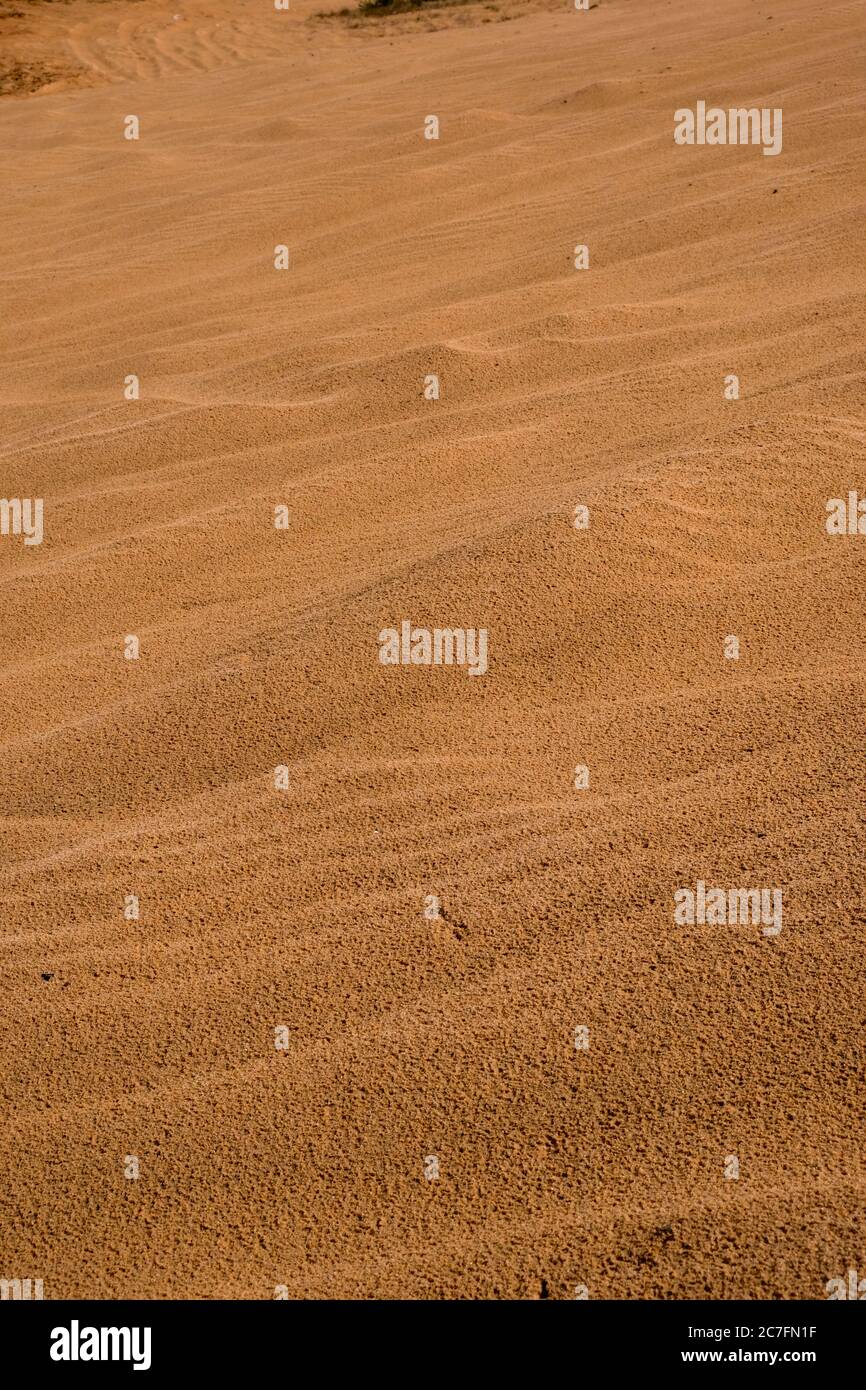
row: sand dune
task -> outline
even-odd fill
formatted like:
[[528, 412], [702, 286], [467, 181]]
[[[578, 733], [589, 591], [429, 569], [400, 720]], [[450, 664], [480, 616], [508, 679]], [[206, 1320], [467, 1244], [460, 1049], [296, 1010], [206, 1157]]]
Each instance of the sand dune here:
[[[826, 500], [865, 490], [863, 11], [853, 0], [642, 4], [460, 6], [357, 23], [315, 16], [323, 0], [294, 0], [288, 15], [251, 0], [19, 4], [0, 23], [3, 188], [0, 495], [44, 499], [44, 541], [0, 536], [2, 764], [2, 1277], [43, 1277], [48, 1297], [344, 1297], [593, 1298], [823, 1298], [826, 1280], [866, 1260], [862, 1155], [864, 537], [827, 535]], [[674, 144], [674, 111], [696, 103], [784, 109], [784, 151]], [[380, 664], [378, 633], [402, 623], [488, 632], [490, 669]], [[674, 893], [697, 882], [781, 889], [785, 926], [674, 924]]]

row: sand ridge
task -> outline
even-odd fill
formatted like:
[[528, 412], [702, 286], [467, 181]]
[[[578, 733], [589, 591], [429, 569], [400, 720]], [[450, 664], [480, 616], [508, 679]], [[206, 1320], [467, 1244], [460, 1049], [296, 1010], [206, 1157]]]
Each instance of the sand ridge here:
[[[824, 504], [863, 482], [863, 14], [847, 0], [645, 6], [613, 0], [586, 14], [544, 4], [487, 24], [447, 11], [430, 32], [401, 16], [374, 32], [250, 3], [33, 6], [18, 24], [16, 60], [75, 68], [64, 84], [0, 102], [4, 305], [0, 342], [1, 496], [46, 499], [43, 544], [0, 536], [2, 762], [2, 1277], [43, 1277], [48, 1297], [323, 1298], [562, 1298], [824, 1298], [826, 1281], [865, 1260], [862, 1153], [863, 538], [827, 535]], [[785, 108], [784, 152], [674, 145], [673, 112], [697, 101]], [[674, 925], [674, 891], [697, 882], [782, 889], [785, 929], [773, 940], [754, 925]], [[489, 671], [379, 663], [377, 634], [401, 623], [488, 631]], [[575, 245], [589, 245], [590, 269], [574, 270]]]

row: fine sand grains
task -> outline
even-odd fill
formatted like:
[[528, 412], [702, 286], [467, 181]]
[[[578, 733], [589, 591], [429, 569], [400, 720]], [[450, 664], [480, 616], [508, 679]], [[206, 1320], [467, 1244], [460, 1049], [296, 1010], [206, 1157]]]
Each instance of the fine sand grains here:
[[[0, 19], [0, 62], [64, 74], [37, 93], [1, 100], [0, 498], [44, 501], [42, 543], [0, 534], [0, 1097], [0, 1277], [43, 1278], [46, 1298], [399, 1297], [538, 1298], [824, 1298], [827, 1281], [866, 1260], [861, 1155], [865, 536], [827, 534], [827, 500], [864, 494], [864, 24], [851, 0], [643, 4], [466, 6], [357, 24], [313, 17], [323, 0], [293, 0], [288, 15], [249, 0], [74, 1]], [[675, 144], [673, 113], [697, 105], [783, 109], [784, 146]], [[782, 931], [740, 919], [675, 921], [675, 893], [698, 886], [782, 892]], [[382, 662], [380, 633], [406, 624], [409, 661]], [[485, 631], [486, 671], [473, 674], [458, 645]]]

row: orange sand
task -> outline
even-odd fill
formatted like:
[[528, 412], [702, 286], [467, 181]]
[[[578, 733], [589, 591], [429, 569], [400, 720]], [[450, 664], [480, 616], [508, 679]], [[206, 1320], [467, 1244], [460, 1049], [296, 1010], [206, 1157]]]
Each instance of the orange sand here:
[[[865, 538], [827, 535], [825, 501], [866, 485], [864, 469], [864, 7], [855, 0], [744, 0], [461, 7], [360, 23], [312, 17], [324, 0], [294, 0], [287, 15], [262, 0], [184, 0], [30, 5], [0, 21], [0, 69], [56, 75], [41, 91], [0, 101], [2, 497], [44, 498], [44, 543], [1, 536], [2, 1277], [43, 1277], [46, 1297], [319, 1298], [562, 1298], [584, 1284], [591, 1298], [824, 1298], [827, 1279], [866, 1264], [861, 1145]], [[784, 109], [784, 152], [674, 145], [673, 111], [697, 102]], [[782, 888], [785, 929], [771, 938], [755, 925], [674, 925], [674, 892], [697, 882]], [[378, 632], [401, 623], [488, 630], [489, 671], [379, 664]], [[573, 269], [575, 245], [589, 245], [590, 270]], [[122, 138], [126, 115], [140, 117], [140, 140]], [[741, 399], [724, 399], [727, 374], [740, 376]]]

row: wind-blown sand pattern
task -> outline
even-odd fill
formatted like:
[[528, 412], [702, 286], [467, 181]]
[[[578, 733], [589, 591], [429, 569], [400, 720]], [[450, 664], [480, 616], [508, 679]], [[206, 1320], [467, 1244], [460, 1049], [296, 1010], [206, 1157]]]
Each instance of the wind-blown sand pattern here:
[[[866, 1265], [862, 1136], [865, 537], [827, 534], [826, 500], [866, 489], [864, 465], [864, 8], [853, 0], [598, 5], [473, 5], [379, 19], [315, 18], [324, 0], [293, 0], [288, 15], [259, 0], [18, 4], [0, 23], [7, 92], [0, 106], [2, 498], [44, 498], [44, 543], [1, 536], [2, 1277], [43, 1277], [48, 1298], [361, 1298], [667, 1298], [824, 1298], [828, 1279]], [[784, 109], [784, 152], [674, 144], [674, 111], [697, 102]], [[490, 670], [380, 664], [378, 633], [401, 622], [488, 630]], [[698, 882], [782, 889], [785, 926], [674, 924], [674, 893]]]

